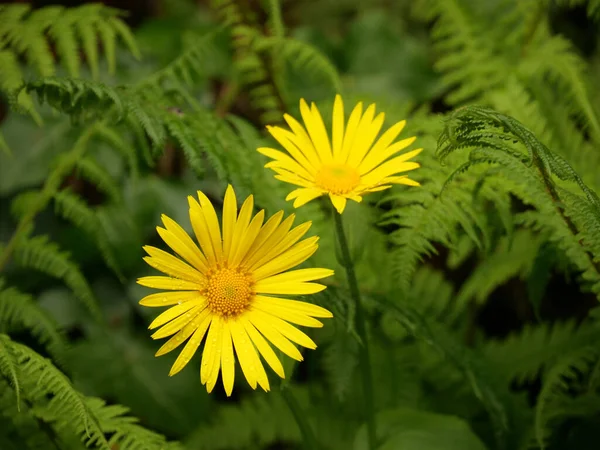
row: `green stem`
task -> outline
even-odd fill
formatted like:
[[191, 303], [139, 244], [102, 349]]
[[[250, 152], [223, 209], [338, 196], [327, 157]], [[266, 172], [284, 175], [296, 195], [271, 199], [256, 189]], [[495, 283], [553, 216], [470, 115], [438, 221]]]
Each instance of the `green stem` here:
[[363, 392], [369, 447], [372, 450], [376, 449], [376, 432], [374, 412], [373, 389], [373, 385], [368, 342], [366, 330], [366, 320], [352, 259], [346, 237], [342, 220], [342, 215], [334, 211], [335, 224], [337, 237], [341, 249], [342, 263], [345, 269], [352, 298], [355, 304], [355, 319], [357, 332], [362, 342], [359, 348], [359, 365], [361, 373]]
[[308, 421], [306, 413], [304, 412], [291, 391], [288, 387], [283, 387], [281, 390], [281, 394], [287, 404], [299, 427], [307, 450], [317, 450], [319, 447], [316, 438]]

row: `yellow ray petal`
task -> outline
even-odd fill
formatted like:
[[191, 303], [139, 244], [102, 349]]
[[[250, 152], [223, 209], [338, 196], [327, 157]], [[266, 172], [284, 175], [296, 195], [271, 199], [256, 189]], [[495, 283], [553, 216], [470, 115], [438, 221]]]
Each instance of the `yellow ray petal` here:
[[210, 393], [216, 382], [220, 367], [222, 342], [221, 344], [221, 338], [223, 326], [223, 322], [220, 316], [215, 315], [212, 319], [203, 352], [201, 364], [201, 369], [200, 373], [201, 377], [201, 383], [207, 385], [207, 391]]
[[[416, 139], [416, 137], [411, 137], [397, 142], [394, 144], [377, 153], [372, 154], [370, 153], [361, 164], [359, 167], [359, 174], [362, 175], [366, 174], [374, 168], [383, 163], [389, 158], [400, 151], [411, 145]], [[420, 153], [423, 149], [417, 149], [402, 155], [407, 160]]]
[[179, 291], [175, 292], [162, 292], [149, 295], [143, 298], [138, 303], [147, 307], [161, 307], [174, 305], [200, 298], [202, 297], [198, 291]]
[[290, 127], [293, 134], [290, 137], [291, 142], [301, 151], [302, 151], [313, 167], [317, 168], [320, 166], [321, 162], [317, 152], [313, 145], [313, 144], [304, 127], [294, 118], [288, 114], [284, 114], [284, 119]]
[[287, 234], [296, 216], [292, 214], [284, 220], [277, 227], [264, 241], [260, 246], [252, 246], [252, 252], [249, 252], [248, 256], [243, 263], [249, 268], [255, 266], [257, 261], [263, 259], [265, 255], [281, 243], [281, 242]]
[[152, 321], [148, 328], [153, 329], [158, 327], [180, 316], [188, 311], [193, 308], [199, 306], [206, 306], [207, 303], [205, 299], [201, 297], [185, 302], [170, 308], [159, 315]]
[[214, 266], [217, 260], [216, 255], [208, 226], [200, 205], [192, 196], [188, 196], [189, 210], [190, 221], [195, 235], [210, 266]]
[[202, 283], [205, 278], [201, 273], [191, 266], [182, 261], [178, 258], [164, 251], [154, 247], [148, 246], [144, 246], [143, 249], [151, 256], [143, 258], [150, 266], [172, 277], [194, 282]]
[[258, 310], [251, 310], [245, 315], [248, 319], [264, 337], [288, 356], [298, 361], [302, 361], [303, 357], [297, 348], [268, 321], [267, 322]]
[[332, 203], [339, 214], [342, 214], [345, 208], [346, 204], [346, 198], [329, 192], [329, 196]]
[[[385, 131], [373, 146], [360, 164], [359, 169], [359, 174], [365, 173], [370, 170], [381, 162], [375, 163], [374, 161], [378, 159], [381, 154], [390, 146], [406, 125], [406, 120], [398, 122]], [[363, 172], [363, 167], [369, 167], [371, 168]]]
[[289, 295], [306, 295], [320, 292], [327, 288], [326, 286], [321, 284], [308, 282], [286, 282], [288, 283], [272, 284], [266, 285], [260, 288], [256, 288], [255, 292], [262, 294]]
[[310, 174], [314, 174], [318, 167], [313, 165], [307, 158], [305, 154], [294, 144], [294, 134], [280, 127], [272, 126], [266, 126], [269, 132], [288, 152], [294, 160], [295, 160]]
[[332, 313], [326, 309], [317, 305], [295, 300], [264, 296], [256, 296], [256, 298], [260, 297], [263, 304], [271, 305], [274, 307], [289, 309], [304, 315], [322, 318], [329, 318], [333, 317]]
[[307, 315], [299, 313], [293, 309], [273, 305], [271, 302], [265, 301], [268, 297], [257, 295], [252, 303], [253, 307], [260, 310], [265, 313], [273, 315], [285, 321], [299, 325], [309, 327], [320, 328], [324, 325], [319, 321]]
[[174, 363], [169, 373], [169, 376], [173, 376], [184, 368], [189, 362], [197, 350], [200, 344], [203, 339], [211, 319], [210, 316], [206, 316], [199, 327], [198, 327], [181, 352]]
[[183, 291], [200, 291], [203, 287], [201, 284], [174, 278], [161, 276], [148, 276], [144, 277], [138, 278], [137, 283], [144, 286], [156, 289], [161, 289]]
[[221, 358], [221, 365], [222, 379], [225, 391], [228, 398], [231, 394], [233, 389], [235, 374], [235, 360], [233, 352], [232, 338], [229, 323], [228, 321], [224, 321], [221, 343], [222, 343]]
[[235, 254], [231, 260], [231, 266], [238, 266], [246, 255], [254, 242], [261, 229], [264, 219], [264, 210], [261, 210], [252, 220], [246, 231], [242, 237], [239, 245]]
[[376, 184], [388, 176], [416, 169], [420, 167], [419, 163], [410, 161], [406, 162], [402, 155], [388, 161], [362, 177], [361, 178], [361, 184], [368, 186]]
[[303, 282], [312, 281], [328, 277], [333, 275], [334, 271], [330, 269], [320, 268], [306, 268], [304, 269], [299, 269], [283, 273], [266, 278], [259, 281], [256, 284], [257, 289], [273, 284], [278, 284], [290, 282]]
[[344, 136], [341, 153], [336, 158], [335, 162], [341, 164], [345, 164], [353, 144], [359, 123], [362, 115], [362, 111], [363, 103], [359, 102], [352, 111], [349, 118]]
[[260, 320], [268, 323], [286, 338], [297, 344], [310, 349], [315, 349], [316, 345], [313, 340], [300, 330], [281, 319], [275, 316], [252, 307], [251, 311], [253, 318], [260, 317]]
[[206, 259], [200, 250], [185, 231], [174, 221], [165, 215], [162, 215], [162, 221], [166, 228], [156, 227], [157, 231], [163, 240], [179, 255], [202, 273], [205, 274], [207, 271]]
[[347, 164], [355, 168], [362, 160], [373, 143], [382, 126], [385, 117], [383, 113], [374, 118], [375, 110], [375, 105], [373, 104], [368, 107], [359, 124], [354, 142], [347, 159]]
[[208, 328], [212, 319], [212, 314], [209, 308], [205, 308], [192, 320], [160, 347], [158, 351], [155, 354], [156, 357], [161, 356], [175, 349], [184, 342], [199, 328], [204, 327]]
[[389, 177], [383, 180], [387, 183], [400, 184], [411, 186], [420, 186], [420, 183], [407, 177], [408, 176], [401, 176], [397, 177]]
[[283, 367], [279, 359], [268, 343], [252, 324], [244, 317], [240, 317], [239, 320], [242, 325], [259, 352], [264, 359], [278, 376], [285, 379], [285, 375]]
[[217, 260], [222, 261], [222, 243], [219, 222], [216, 212], [212, 204], [206, 195], [200, 191], [197, 191], [197, 193], [204, 216], [209, 229], [210, 234], [213, 245], [213, 249], [217, 257]]
[[268, 219], [266, 223], [262, 227], [258, 235], [251, 246], [246, 255], [242, 260], [242, 264], [246, 266], [248, 262], [258, 249], [263, 248], [265, 243], [275, 231], [279, 226], [283, 217], [283, 211], [279, 211]]
[[301, 99], [300, 104], [300, 109], [307, 131], [320, 158], [323, 163], [327, 164], [332, 161], [332, 153], [328, 135], [321, 116], [315, 104], [311, 103], [310, 110], [304, 99]]
[[317, 242], [319, 238], [317, 237], [310, 237], [296, 244], [288, 250], [270, 261], [253, 272], [253, 277], [255, 281], [258, 281], [271, 276], [285, 271], [301, 263], [310, 257], [318, 248]]
[[321, 189], [313, 188], [305, 188], [305, 189], [293, 191], [294, 192], [299, 191], [291, 198], [292, 192], [286, 197], [286, 201], [295, 198], [293, 205], [296, 209], [311, 201], [323, 195], [325, 193]]
[[344, 133], [344, 124], [345, 120], [344, 113], [344, 107], [342, 97], [338, 94], [337, 94], [334, 101], [333, 113], [332, 122], [332, 135], [333, 157], [334, 160], [337, 160], [337, 158], [341, 152], [342, 148]]
[[312, 188], [314, 185], [314, 183], [309, 182], [299, 177], [292, 174], [286, 173], [280, 173], [283, 172], [288, 172], [286, 171], [282, 171], [278, 169], [273, 169], [279, 173], [273, 177], [277, 179], [286, 183], [292, 184], [306, 188]]
[[229, 253], [229, 261], [233, 266], [232, 260], [238, 251], [251, 220], [254, 204], [253, 199], [253, 195], [249, 195], [242, 205], [234, 228], [231, 247]]
[[223, 253], [224, 259], [228, 259], [232, 243], [237, 214], [237, 203], [235, 193], [232, 186], [228, 184], [224, 199], [222, 223], [223, 237]]
[[[313, 223], [309, 221], [299, 225], [293, 229], [283, 237], [277, 236], [278, 239], [277, 243], [269, 248], [265, 244], [265, 248], [258, 252], [263, 255], [249, 267], [251, 271], [253, 271], [265, 264], [288, 249], [304, 236]], [[276, 236], [275, 232], [273, 236]]]
[[159, 329], [153, 334], [151, 336], [152, 339], [160, 339], [174, 334], [181, 330], [185, 326], [189, 323], [196, 318], [196, 316], [202, 312], [206, 307], [205, 305], [198, 305], [190, 310], [186, 313], [181, 315], [163, 326]]
[[231, 320], [229, 323], [231, 334], [238, 359], [243, 372], [250, 386], [255, 390], [257, 383], [266, 391], [270, 390], [267, 376], [263, 366], [257, 354], [253, 344], [242, 324], [236, 320]]
[[[274, 149], [265, 147], [256, 148], [258, 152], [266, 156], [271, 158], [277, 162], [277, 167], [286, 168], [292, 172], [296, 173], [305, 178], [309, 179], [314, 176], [304, 168], [297, 162], [292, 158], [284, 153]], [[264, 167], [272, 167], [274, 163], [269, 163]]]

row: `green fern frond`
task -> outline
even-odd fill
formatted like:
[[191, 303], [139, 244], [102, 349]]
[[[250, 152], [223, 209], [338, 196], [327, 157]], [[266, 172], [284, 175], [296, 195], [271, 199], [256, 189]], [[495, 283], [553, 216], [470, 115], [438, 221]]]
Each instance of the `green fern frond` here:
[[86, 280], [75, 263], [71, 261], [69, 254], [65, 252], [60, 251], [59, 247], [45, 236], [35, 236], [35, 237], [21, 241], [16, 244], [14, 256], [17, 263], [23, 267], [37, 270], [58, 279], [62, 280], [71, 289], [74, 294], [85, 306], [96, 320], [101, 320], [102, 315], [91, 289]]
[[[11, 93], [17, 90], [23, 84], [23, 75], [16, 56], [13, 52], [6, 50], [2, 50], [0, 46], [0, 67], [2, 67], [2, 71], [0, 71], [0, 93]], [[41, 124], [42, 120], [40, 115], [35, 109], [30, 95], [25, 92], [23, 92], [14, 99], [21, 108], [30, 114], [37, 124]], [[0, 138], [0, 148], [8, 148], [4, 140]]]
[[76, 165], [77, 173], [78, 175], [92, 183], [101, 191], [108, 195], [111, 201], [118, 203], [121, 201], [121, 192], [116, 182], [104, 167], [99, 164], [93, 159], [89, 157], [83, 157], [77, 161]]
[[221, 407], [209, 425], [199, 427], [185, 442], [186, 447], [204, 450], [212, 450], [251, 447], [262, 447], [279, 440], [287, 442], [299, 442], [301, 437], [295, 421], [282, 397], [274, 391], [266, 395], [262, 395], [257, 392], [250, 397], [243, 399], [239, 405], [225, 405]]
[[535, 433], [537, 442], [541, 450], [547, 449], [547, 442], [552, 432], [548, 425], [564, 413], [561, 407], [566, 401], [570, 400], [569, 390], [582, 373], [587, 373], [593, 363], [597, 360], [598, 354], [595, 347], [588, 347], [562, 358], [549, 370], [544, 378], [542, 388], [537, 401], [535, 415]]
[[94, 238], [94, 242], [98, 247], [108, 267], [112, 269], [119, 278], [123, 278], [108, 237], [94, 211], [87, 206], [84, 201], [75, 194], [67, 190], [62, 190], [54, 195], [55, 207], [56, 212], [64, 218], [72, 223]]
[[23, 395], [32, 404], [41, 406], [44, 412], [44, 416], [52, 416], [68, 423], [73, 433], [79, 436], [89, 445], [95, 445], [100, 448], [110, 450], [107, 442], [98, 424], [97, 419], [90, 410], [81, 394], [74, 390], [68, 378], [53, 365], [48, 359], [44, 358], [26, 346], [13, 341], [3, 333], [0, 337], [6, 347], [10, 347], [16, 359], [18, 366], [17, 374], [20, 379]]
[[344, 400], [348, 393], [351, 389], [353, 378], [356, 372], [356, 368], [358, 364], [358, 358], [359, 344], [356, 338], [346, 330], [341, 327], [336, 327], [335, 335], [324, 351], [323, 360], [323, 368], [328, 379], [329, 384], [333, 392], [340, 400]]
[[255, 38], [253, 45], [257, 51], [270, 51], [278, 61], [285, 61], [305, 76], [313, 78], [318, 81], [322, 80], [331, 86], [334, 93], [341, 93], [341, 81], [337, 70], [327, 57], [316, 48], [309, 44], [295, 39], [289, 38], [267, 37], [259, 36]]
[[20, 397], [21, 389], [19, 379], [19, 371], [17, 358], [12, 349], [12, 342], [8, 336], [4, 334], [0, 334], [0, 374], [7, 379], [15, 393], [17, 402], [17, 408], [20, 404]]
[[502, 238], [498, 246], [492, 254], [487, 256], [481, 261], [461, 287], [455, 300], [457, 309], [464, 309], [470, 300], [474, 299], [478, 305], [485, 302], [493, 290], [513, 277], [519, 276], [523, 278], [527, 277], [531, 270], [540, 245], [540, 239], [527, 230], [518, 230], [511, 239], [506, 237]]
[[[558, 6], [574, 7], [575, 6], [586, 5], [586, 11], [588, 16], [600, 23], [600, 0], [551, 0], [554, 4]], [[549, 3], [550, 0], [545, 0], [545, 3]]]
[[525, 382], [533, 380], [541, 370], [547, 370], [549, 365], [554, 363], [558, 355], [566, 355], [596, 344], [600, 338], [600, 328], [596, 322], [585, 322], [579, 326], [573, 321], [561, 323], [544, 323], [540, 325], [528, 325], [518, 333], [514, 333], [504, 340], [492, 340], [485, 344], [482, 350], [490, 362], [508, 379], [513, 379], [519, 382]]
[[111, 435], [108, 442], [109, 448], [117, 448], [120, 450], [179, 450], [183, 448], [178, 442], [168, 442], [164, 436], [144, 428], [137, 423], [139, 419], [126, 415], [130, 409], [120, 405], [106, 405], [105, 401], [97, 398], [87, 397], [85, 402], [90, 411], [96, 418], [104, 434]]
[[30, 295], [21, 292], [14, 288], [0, 286], [0, 327], [6, 332], [10, 333], [12, 329], [17, 329], [21, 327], [28, 329], [31, 333], [41, 344], [45, 345], [51, 354], [56, 357], [60, 357], [66, 347], [66, 343], [57, 323], [52, 316], [51, 316], [38, 305]]
[[115, 50], [117, 36], [123, 41], [133, 56], [139, 59], [140, 54], [131, 32], [119, 17], [120, 11], [100, 4], [89, 4], [71, 8], [65, 8], [58, 6], [51, 6], [31, 11], [28, 5], [4, 5], [0, 7], [0, 46], [11, 50], [16, 54], [24, 54], [29, 65], [35, 65], [39, 74], [44, 77], [56, 74], [56, 62], [48, 44], [55, 44], [56, 52], [68, 74], [73, 77], [78, 77], [81, 64], [79, 53], [82, 49], [94, 77], [98, 75], [98, 47], [101, 42], [106, 55], [110, 73], [114, 73], [115, 65]]

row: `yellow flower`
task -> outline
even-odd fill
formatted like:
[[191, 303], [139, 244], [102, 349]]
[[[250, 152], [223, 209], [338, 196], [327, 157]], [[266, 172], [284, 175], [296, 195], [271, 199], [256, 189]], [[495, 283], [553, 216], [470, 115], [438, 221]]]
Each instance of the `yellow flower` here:
[[295, 208], [327, 193], [338, 212], [342, 213], [348, 199], [360, 202], [363, 194], [388, 189], [393, 184], [420, 185], [406, 176], [395, 175], [421, 167], [417, 162], [408, 161], [423, 150], [417, 149], [389, 159], [400, 151], [412, 144], [416, 138], [412, 137], [393, 143], [407, 121], [400, 121], [388, 129], [376, 140], [384, 121], [384, 112], [375, 117], [375, 105], [371, 104], [363, 113], [362, 101], [355, 106], [346, 125], [342, 99], [338, 94], [334, 101], [331, 142], [319, 111], [314, 103], [309, 107], [303, 98], [300, 102], [300, 110], [305, 127], [289, 115], [285, 114], [284, 118], [290, 127], [291, 131], [275, 126], [267, 126], [268, 131], [289, 154], [270, 148], [258, 148], [259, 152], [274, 160], [264, 166], [277, 172], [276, 178], [301, 187], [289, 193], [285, 200], [294, 200]]
[[179, 258], [152, 246], [143, 247], [149, 256], [144, 258], [149, 265], [167, 275], [142, 277], [137, 282], [143, 286], [171, 291], [152, 294], [141, 299], [140, 304], [150, 307], [172, 306], [150, 323], [149, 329], [160, 327], [151, 337], [157, 339], [172, 336], [155, 354], [160, 356], [187, 342], [171, 369], [170, 376], [182, 370], [195, 353], [206, 335], [202, 356], [200, 376], [209, 393], [214, 388], [220, 371], [227, 396], [231, 394], [234, 382], [235, 364], [234, 349], [245, 377], [253, 390], [259, 384], [265, 391], [269, 391], [269, 382], [259, 354], [277, 374], [284, 379], [284, 369], [278, 357], [267, 341], [292, 358], [302, 361], [302, 355], [293, 343], [312, 349], [317, 345], [305, 334], [290, 324], [322, 328], [322, 323], [314, 318], [332, 318], [330, 311], [313, 304], [277, 297], [281, 295], [303, 295], [317, 293], [326, 287], [312, 281], [333, 275], [332, 269], [310, 268], [288, 271], [310, 257], [317, 249], [318, 236], [300, 240], [310, 228], [310, 221], [292, 228], [294, 214], [284, 219], [282, 210], [264, 222], [264, 209], [253, 217], [253, 196], [247, 197], [238, 214], [234, 190], [230, 185], [225, 193], [221, 231], [215, 210], [207, 197], [198, 190], [198, 202], [193, 196], [188, 196], [190, 220], [200, 248], [176, 222], [163, 214], [164, 228], [156, 227], [160, 236]]

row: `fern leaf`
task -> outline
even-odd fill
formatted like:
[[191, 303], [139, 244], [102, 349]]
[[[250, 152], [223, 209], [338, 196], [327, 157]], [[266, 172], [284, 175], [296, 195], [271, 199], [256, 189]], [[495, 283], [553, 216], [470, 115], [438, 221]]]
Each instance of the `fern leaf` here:
[[122, 279], [122, 275], [118, 265], [108, 238], [101, 224], [93, 211], [76, 195], [67, 190], [63, 190], [55, 194], [54, 198], [57, 212], [64, 218], [79, 227], [92, 237], [97, 245], [107, 265]]
[[11, 342], [7, 335], [3, 334], [0, 334], [0, 372], [10, 383], [15, 393], [18, 407], [20, 404], [20, 391], [21, 389], [19, 381], [18, 368], [18, 360], [13, 352]]
[[351, 388], [353, 379], [358, 363], [358, 340], [344, 329], [338, 329], [332, 341], [326, 348], [324, 352], [323, 362], [323, 366], [333, 393], [341, 400], [343, 400]]
[[9, 331], [14, 328], [23, 327], [31, 331], [32, 335], [42, 344], [55, 356], [60, 356], [66, 347], [65, 339], [59, 330], [59, 327], [54, 318], [41, 308], [38, 305], [30, 295], [21, 292], [14, 288], [2, 288], [0, 285], [0, 322], [5, 330]]
[[536, 405], [535, 420], [535, 429], [536, 439], [538, 444], [542, 450], [547, 448], [546, 443], [551, 433], [548, 424], [560, 414], [560, 406], [569, 396], [568, 391], [573, 381], [577, 379], [581, 373], [586, 373], [590, 366], [591, 362], [597, 355], [597, 351], [593, 348], [584, 348], [578, 352], [565, 357], [555, 364], [547, 373]]
[[34, 269], [47, 274], [53, 277], [63, 280], [66, 285], [72, 290], [74, 294], [85, 306], [96, 320], [101, 320], [102, 315], [90, 287], [82, 274], [76, 264], [71, 261], [68, 254], [60, 251], [57, 245], [49, 241], [46, 236], [36, 236], [36, 237], [26, 240], [17, 243], [14, 256], [17, 263], [24, 267]]
[[61, 61], [66, 68], [69, 75], [75, 78], [79, 78], [80, 68], [80, 61], [78, 51], [78, 45], [75, 32], [73, 25], [73, 16], [71, 10], [61, 11], [61, 13], [55, 19], [52, 24], [49, 31], [50, 36], [56, 43], [57, 52], [61, 59]]
[[596, 343], [600, 337], [600, 328], [596, 322], [585, 322], [578, 327], [573, 321], [563, 323], [534, 325], [527, 325], [522, 331], [512, 334], [503, 341], [497, 340], [490, 341], [484, 346], [483, 351], [486, 356], [496, 368], [508, 379], [514, 379], [519, 382], [525, 382], [533, 380], [538, 373], [549, 364], [553, 363], [558, 355], [564, 355], [571, 354]]
[[116, 183], [106, 169], [97, 163], [94, 159], [87, 157], [83, 157], [77, 161], [76, 166], [78, 174], [92, 183], [101, 191], [108, 195], [109, 198], [114, 202], [119, 203], [121, 200], [121, 193]]
[[164, 436], [144, 428], [137, 424], [137, 418], [125, 415], [129, 412], [129, 409], [120, 405], [106, 405], [104, 401], [98, 398], [88, 397], [85, 401], [89, 409], [97, 419], [100, 426], [103, 432], [111, 435], [108, 444], [110, 448], [118, 448], [121, 450], [179, 450], [183, 448], [178, 442], [168, 442]]
[[96, 418], [88, 407], [83, 396], [78, 392], [74, 390], [68, 378], [53, 365], [48, 359], [44, 358], [26, 346], [13, 341], [7, 335], [1, 335], [4, 344], [10, 346], [16, 358], [20, 375], [23, 383], [23, 393], [30, 401], [46, 403], [45, 408], [46, 413], [69, 423], [73, 433], [80, 436], [88, 445], [93, 444], [105, 450], [109, 450], [109, 446], [99, 425]]
[[254, 45], [257, 50], [269, 50], [278, 58], [290, 63], [295, 68], [306, 76], [313, 77], [318, 80], [324, 80], [332, 87], [333, 91], [337, 93], [341, 92], [341, 83], [338, 72], [334, 65], [318, 49], [307, 43], [294, 39], [288, 38], [266, 37], [257, 37], [255, 41]]

